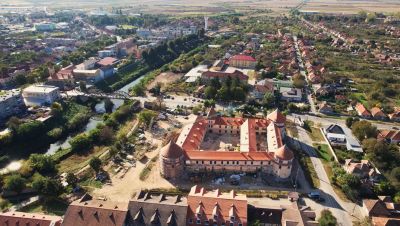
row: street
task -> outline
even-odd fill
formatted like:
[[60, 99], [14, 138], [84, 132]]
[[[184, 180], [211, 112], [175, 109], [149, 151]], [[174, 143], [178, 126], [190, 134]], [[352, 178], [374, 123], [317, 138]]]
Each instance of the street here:
[[337, 218], [339, 225], [347, 226], [348, 225], [352, 225], [352, 222], [362, 218], [361, 207], [353, 203], [346, 202], [339, 198], [335, 192], [325, 171], [322, 161], [319, 159], [317, 154], [312, 146], [313, 141], [305, 130], [297, 125], [299, 136], [302, 140], [296, 140], [298, 146], [309, 155], [318, 177], [320, 181], [320, 186], [319, 191], [321, 195], [326, 201], [318, 203], [309, 198], [305, 198], [304, 200], [306, 204], [316, 210], [318, 215], [322, 210], [327, 208], [332, 211], [333, 215]]

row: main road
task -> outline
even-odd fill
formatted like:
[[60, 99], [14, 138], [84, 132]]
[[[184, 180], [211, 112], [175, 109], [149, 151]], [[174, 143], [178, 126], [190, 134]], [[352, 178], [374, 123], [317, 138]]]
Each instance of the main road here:
[[318, 214], [324, 209], [329, 209], [337, 219], [338, 224], [343, 226], [352, 225], [352, 222], [363, 218], [361, 207], [354, 203], [344, 201], [336, 194], [329, 179], [322, 162], [319, 158], [313, 147], [313, 141], [305, 130], [297, 125], [298, 137], [302, 139], [295, 141], [302, 151], [309, 155], [314, 168], [317, 174], [320, 184], [319, 190], [321, 194], [325, 201], [319, 203], [307, 198], [304, 199], [306, 204], [316, 210]]

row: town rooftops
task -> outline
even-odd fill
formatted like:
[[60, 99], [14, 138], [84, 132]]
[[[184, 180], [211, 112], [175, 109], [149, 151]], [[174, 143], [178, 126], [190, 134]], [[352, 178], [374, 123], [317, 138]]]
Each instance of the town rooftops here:
[[111, 226], [109, 225], [121, 226], [125, 225], [128, 209], [128, 202], [124, 203], [108, 201], [98, 200], [94, 200], [90, 195], [85, 195], [81, 199], [74, 202], [70, 204], [66, 212], [64, 217], [63, 226]]
[[57, 226], [61, 226], [62, 220], [62, 218], [58, 216], [54, 216], [38, 214], [34, 213], [14, 212], [7, 212], [5, 213], [0, 213], [0, 225], [5, 226]]
[[245, 61], [249, 61], [254, 62], [257, 60], [251, 56], [241, 54], [239, 55], [234, 55], [234, 56], [230, 58], [230, 60]]

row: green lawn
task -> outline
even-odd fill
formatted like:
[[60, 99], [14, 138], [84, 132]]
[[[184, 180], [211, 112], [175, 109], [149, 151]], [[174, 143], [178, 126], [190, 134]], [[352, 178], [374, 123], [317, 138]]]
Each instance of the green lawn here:
[[319, 156], [319, 158], [323, 159], [324, 162], [331, 162], [333, 156], [330, 150], [329, 151], [329, 146], [326, 144], [316, 144], [314, 143], [313, 145]]
[[51, 215], [56, 215], [60, 216], [64, 215], [66, 210], [68, 207], [68, 203], [67, 203], [62, 200], [56, 199], [51, 199], [53, 200], [45, 201], [40, 201], [32, 204], [20, 209], [20, 211], [24, 212], [33, 213], [43, 213]]

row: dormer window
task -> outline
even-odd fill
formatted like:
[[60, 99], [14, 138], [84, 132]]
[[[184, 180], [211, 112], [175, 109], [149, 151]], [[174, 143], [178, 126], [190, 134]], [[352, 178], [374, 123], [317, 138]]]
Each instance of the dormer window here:
[[230, 220], [233, 221], [235, 220], [235, 216], [230, 216]]

